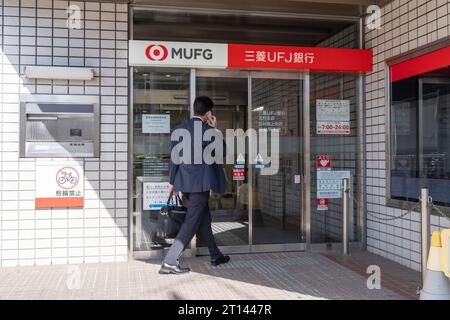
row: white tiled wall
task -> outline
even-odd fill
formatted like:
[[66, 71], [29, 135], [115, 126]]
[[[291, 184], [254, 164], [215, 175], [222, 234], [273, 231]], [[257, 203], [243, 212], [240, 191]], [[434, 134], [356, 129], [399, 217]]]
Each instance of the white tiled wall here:
[[[123, 4], [52, 0], [0, 0], [0, 209], [0, 266], [83, 263], [127, 260], [127, 134], [128, 103], [127, 54], [127, 5]], [[101, 111], [101, 155], [99, 159], [85, 159], [85, 208], [79, 209], [34, 210], [34, 201], [36, 186], [34, 181], [36, 164], [36, 159], [19, 159], [19, 97], [21, 93], [72, 95], [95, 95], [100, 97]], [[60, 81], [28, 80], [23, 75], [25, 65], [81, 66], [94, 68], [96, 77], [91, 81]], [[67, 29], [66, 20], [68, 15], [66, 10], [69, 5], [78, 5], [81, 9], [81, 29]]]
[[[405, 210], [396, 209], [386, 206], [386, 179], [388, 175], [386, 169], [387, 149], [385, 137], [386, 128], [385, 121], [385, 115], [388, 111], [385, 105], [385, 92], [389, 89], [385, 87], [384, 76], [386, 59], [402, 54], [446, 37], [450, 36], [450, 2], [446, 0], [395, 0], [382, 8], [382, 20], [381, 29], [370, 30], [366, 28], [366, 48], [373, 48], [374, 58], [374, 71], [366, 76], [366, 130], [367, 152], [367, 206], [369, 214], [367, 221], [367, 236], [368, 250], [391, 259], [416, 270], [420, 270], [420, 226], [419, 213], [415, 212], [400, 219], [389, 221], [381, 221], [375, 217], [383, 218], [401, 215]], [[432, 216], [432, 231], [438, 228], [449, 227], [449, 222], [443, 218]]]

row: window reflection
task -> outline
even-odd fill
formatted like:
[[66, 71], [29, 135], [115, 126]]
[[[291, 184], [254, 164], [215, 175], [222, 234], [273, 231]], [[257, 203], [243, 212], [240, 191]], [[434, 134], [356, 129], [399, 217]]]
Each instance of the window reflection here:
[[450, 71], [448, 67], [428, 73], [394, 82], [391, 87], [391, 172], [391, 198], [396, 199], [417, 201], [422, 187], [429, 188], [434, 201], [446, 205], [450, 205], [450, 164], [449, 160], [450, 144]]

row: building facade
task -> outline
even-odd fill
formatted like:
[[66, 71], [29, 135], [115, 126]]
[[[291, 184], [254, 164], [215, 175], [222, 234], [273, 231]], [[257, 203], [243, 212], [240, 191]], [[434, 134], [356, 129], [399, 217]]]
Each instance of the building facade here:
[[[418, 186], [427, 186], [439, 209], [446, 213], [446, 195], [432, 194], [436, 186], [427, 180], [445, 184], [447, 178], [447, 121], [440, 120], [437, 132], [414, 131], [416, 122], [425, 128], [438, 119], [446, 119], [449, 104], [445, 58], [438, 65], [393, 81], [394, 72], [410, 60], [445, 50], [450, 42], [450, 4], [446, 0], [412, 1], [391, 1], [381, 6], [379, 27], [367, 27], [365, 14], [347, 16], [324, 14], [253, 13], [253, 18], [241, 10], [209, 8], [187, 10], [176, 6], [169, 8], [158, 5], [50, 0], [0, 0], [0, 203], [0, 266], [110, 262], [159, 256], [170, 243], [155, 234], [157, 209], [154, 195], [166, 184], [169, 129], [190, 116], [193, 98], [200, 94], [210, 95], [216, 103], [216, 114], [229, 129], [277, 129], [280, 136], [280, 169], [277, 174], [265, 176], [253, 166], [238, 167], [235, 162], [224, 167], [229, 179], [229, 193], [212, 197], [214, 234], [227, 253], [296, 250], [333, 250], [342, 247], [342, 205], [340, 197], [320, 202], [317, 178], [321, 175], [320, 160], [331, 161], [331, 170], [348, 172], [351, 178], [352, 193], [350, 209], [349, 240], [352, 249], [367, 250], [417, 270], [421, 267], [420, 215], [416, 206]], [[96, 100], [99, 108], [98, 155], [93, 157], [25, 157], [21, 152], [27, 138], [22, 120], [24, 102], [39, 97], [51, 100], [55, 96], [73, 104], [83, 100], [83, 95]], [[148, 47], [155, 43], [164, 47], [187, 44], [215, 44], [220, 55], [234, 45], [254, 45], [260, 53], [263, 45], [300, 48], [351, 49], [349, 55], [372, 50], [370, 70], [324, 70], [254, 67], [159, 63], [161, 52]], [[36, 198], [46, 194], [48, 187], [42, 168], [69, 166], [83, 170], [83, 203], [81, 207], [38, 208]], [[345, 104], [345, 131], [325, 135], [317, 129], [321, 107], [328, 102]], [[30, 66], [69, 67], [94, 70], [93, 79], [69, 80], [68, 76], [28, 77]], [[408, 92], [404, 79], [416, 79], [423, 89], [416, 97], [397, 97], [397, 91]], [[432, 230], [450, 227], [450, 222], [435, 211], [431, 216]], [[206, 253], [199, 239], [191, 244], [196, 253]], [[415, 149], [401, 142], [419, 136]], [[415, 179], [421, 183], [408, 185], [405, 178]], [[432, 79], [439, 78], [438, 92]], [[433, 111], [435, 118], [422, 118]], [[144, 62], [134, 62], [139, 53]], [[140, 44], [148, 51], [138, 51]]]
[[[428, 47], [425, 52], [433, 51], [434, 44], [444, 41], [439, 47], [444, 48], [448, 46], [449, 28], [449, 19], [450, 9], [448, 1], [394, 1], [382, 7], [383, 24], [381, 29], [366, 30], [366, 48], [372, 49], [374, 53], [374, 70], [366, 75], [366, 154], [367, 172], [366, 176], [367, 210], [369, 214], [367, 218], [367, 242], [368, 250], [400, 263], [416, 270], [420, 270], [421, 257], [420, 224], [420, 214], [415, 211], [401, 219], [387, 221], [379, 220], [402, 215], [413, 205], [405, 205], [402, 210], [400, 204], [389, 203], [389, 192], [387, 188], [389, 177], [389, 152], [388, 139], [389, 132], [388, 109], [389, 82], [386, 78], [386, 73], [389, 68], [387, 63], [390, 59], [407, 54], [412, 54]], [[435, 212], [431, 216], [431, 222], [432, 230], [450, 227], [449, 221]], [[429, 193], [433, 198], [433, 191]]]

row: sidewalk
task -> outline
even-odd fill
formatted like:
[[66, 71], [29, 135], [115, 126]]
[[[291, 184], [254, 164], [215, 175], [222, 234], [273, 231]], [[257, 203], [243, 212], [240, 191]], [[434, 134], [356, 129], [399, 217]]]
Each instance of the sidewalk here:
[[6, 268], [0, 269], [0, 299], [209, 299], [357, 299], [406, 299], [401, 295], [383, 286], [380, 290], [369, 290], [366, 286], [366, 277], [343, 266], [320, 254], [307, 252], [286, 252], [282, 253], [249, 254], [232, 255], [230, 263], [216, 267], [210, 266], [208, 257], [184, 258], [183, 265], [191, 267], [192, 272], [184, 275], [158, 275], [160, 261], [132, 261], [125, 263], [114, 263]]
[[367, 276], [367, 267], [371, 265], [376, 265], [380, 267], [381, 273], [381, 286], [389, 289], [397, 293], [410, 300], [418, 300], [419, 296], [417, 292], [418, 287], [421, 286], [421, 273], [413, 270], [393, 261], [371, 253], [363, 251], [365, 252], [354, 252], [349, 256], [345, 256], [334, 254], [326, 254], [325, 256], [345, 267], [363, 276]]

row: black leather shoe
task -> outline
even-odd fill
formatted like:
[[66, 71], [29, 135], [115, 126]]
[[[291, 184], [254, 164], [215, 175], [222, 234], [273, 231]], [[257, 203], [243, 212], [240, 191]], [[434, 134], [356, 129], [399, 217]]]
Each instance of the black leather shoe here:
[[211, 265], [215, 266], [219, 266], [218, 265], [226, 263], [230, 261], [230, 257], [225, 255], [223, 255], [218, 258], [214, 260], [211, 260]]
[[172, 265], [165, 263], [163, 263], [159, 271], [159, 274], [181, 274], [189, 272], [191, 270], [188, 268], [183, 268], [178, 265]]

